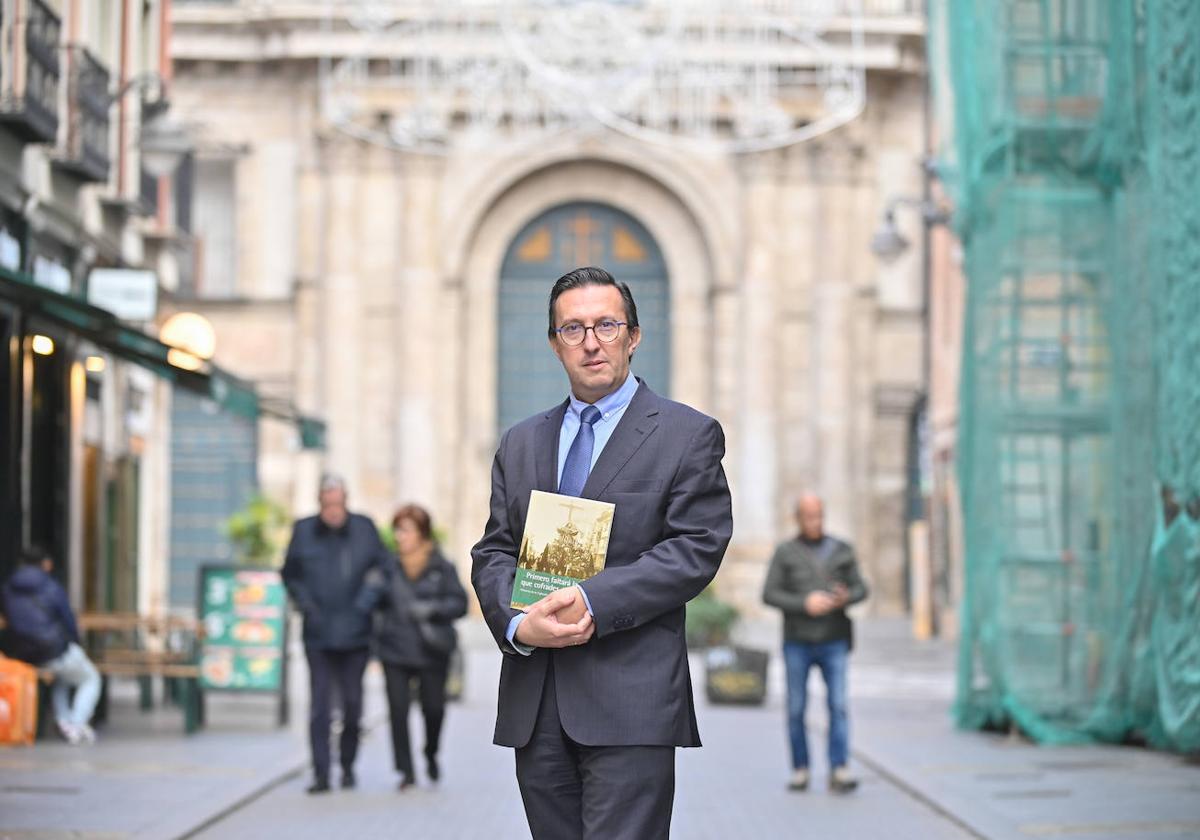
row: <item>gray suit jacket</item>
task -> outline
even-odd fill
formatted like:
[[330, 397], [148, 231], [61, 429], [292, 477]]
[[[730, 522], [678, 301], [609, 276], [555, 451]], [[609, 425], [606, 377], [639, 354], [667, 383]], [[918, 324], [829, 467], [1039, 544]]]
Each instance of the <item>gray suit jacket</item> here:
[[488, 626], [505, 655], [501, 673], [495, 743], [519, 748], [530, 740], [547, 672], [553, 673], [563, 728], [574, 741], [587, 745], [699, 746], [684, 633], [685, 604], [703, 590], [717, 572], [732, 533], [731, 499], [721, 463], [725, 438], [718, 422], [688, 407], [661, 397], [642, 382], [592, 470], [581, 496], [616, 503], [606, 568], [584, 584], [594, 614], [595, 634], [586, 645], [556, 650], [537, 649], [528, 657], [515, 652], [504, 636], [515, 612], [509, 604], [531, 489], [556, 492], [558, 438], [568, 402], [519, 423], [503, 434], [493, 465], [490, 516], [483, 536], [472, 550], [472, 581]]

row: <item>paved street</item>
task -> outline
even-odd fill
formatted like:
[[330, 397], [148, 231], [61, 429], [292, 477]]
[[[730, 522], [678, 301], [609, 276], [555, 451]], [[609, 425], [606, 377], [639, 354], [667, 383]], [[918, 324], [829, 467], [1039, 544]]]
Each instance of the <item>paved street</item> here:
[[[855, 838], [989, 838], [1069, 837], [1084, 840], [1200, 838], [1200, 768], [1176, 757], [1134, 748], [1038, 748], [1016, 738], [953, 731], [947, 712], [952, 695], [952, 650], [944, 644], [914, 644], [902, 623], [875, 621], [863, 625], [852, 671], [852, 740], [863, 785], [852, 797], [837, 797], [825, 791], [825, 767], [818, 763], [814, 788], [804, 795], [784, 791], [787, 766], [783, 719], [781, 662], [773, 662], [770, 699], [764, 708], [710, 707], [699, 698], [703, 750], [680, 750], [674, 836], [687, 840], [835, 836]], [[527, 837], [509, 751], [489, 746], [498, 660], [478, 626], [464, 628], [470, 649], [466, 697], [449, 709], [443, 754], [444, 782], [399, 794], [394, 787], [378, 671], [369, 672], [369, 723], [360, 764], [360, 789], [308, 798], [302, 702], [288, 731], [271, 726], [272, 708], [260, 699], [212, 696], [210, 725], [202, 735], [184, 738], [177, 709], [139, 713], [130, 690], [116, 702], [113, 723], [95, 749], [71, 749], [54, 741], [0, 752], [0, 838], [39, 840], [200, 837], [205, 838], [424, 838]], [[819, 703], [813, 705], [812, 728], [824, 726]], [[302, 689], [303, 665], [293, 671], [295, 690]], [[762, 627], [746, 634], [756, 641], [773, 632]], [[819, 730], [816, 754], [824, 755]]]

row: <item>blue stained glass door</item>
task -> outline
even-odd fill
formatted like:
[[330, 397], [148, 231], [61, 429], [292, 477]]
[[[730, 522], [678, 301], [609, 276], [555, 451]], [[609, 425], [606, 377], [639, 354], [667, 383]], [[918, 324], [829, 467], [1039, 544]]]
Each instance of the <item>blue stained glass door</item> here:
[[557, 206], [530, 221], [510, 244], [501, 269], [498, 309], [498, 424], [501, 431], [532, 414], [558, 404], [566, 397], [569, 387], [565, 373], [547, 343], [547, 307], [550, 288], [558, 277], [577, 267], [591, 265], [605, 268], [619, 281], [627, 282], [632, 290], [642, 330], [642, 341], [633, 359], [632, 371], [660, 394], [670, 395], [670, 349], [669, 288], [665, 264], [658, 246], [643, 226], [629, 215], [604, 204], [581, 202]]

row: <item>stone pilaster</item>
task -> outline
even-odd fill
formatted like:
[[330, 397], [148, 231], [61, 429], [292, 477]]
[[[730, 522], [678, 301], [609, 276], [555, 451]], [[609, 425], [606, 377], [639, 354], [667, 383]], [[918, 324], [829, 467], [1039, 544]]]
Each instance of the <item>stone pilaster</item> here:
[[323, 233], [325, 245], [317, 317], [322, 350], [321, 404], [329, 427], [325, 466], [345, 475], [353, 495], [361, 485], [362, 471], [361, 431], [364, 422], [371, 422], [363, 414], [360, 403], [364, 368], [369, 362], [362, 320], [359, 235], [364, 209], [360, 193], [359, 144], [349, 140], [339, 140], [324, 147], [326, 208]]
[[443, 372], [440, 357], [447, 342], [455, 340], [440, 310], [441, 290], [440, 286], [437, 203], [440, 168], [436, 161], [411, 156], [405, 158], [403, 168], [404, 193], [398, 234], [402, 242], [398, 280], [400, 308], [398, 314], [401, 363], [397, 379], [396, 432], [396, 478], [397, 498], [433, 507], [438, 495], [440, 465], [439, 426], [443, 424], [438, 399]]

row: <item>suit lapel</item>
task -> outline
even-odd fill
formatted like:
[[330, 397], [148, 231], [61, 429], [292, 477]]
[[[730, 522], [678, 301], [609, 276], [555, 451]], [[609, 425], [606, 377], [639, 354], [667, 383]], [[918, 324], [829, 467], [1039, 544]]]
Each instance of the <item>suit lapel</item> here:
[[552, 493], [557, 492], [557, 468], [559, 439], [563, 419], [569, 404], [569, 399], [545, 414], [535, 429], [535, 439], [534, 444], [536, 471], [536, 489]]
[[658, 396], [641, 382], [630, 403], [591, 471], [581, 493], [582, 497], [595, 499], [606, 489], [608, 485], [657, 427]]

